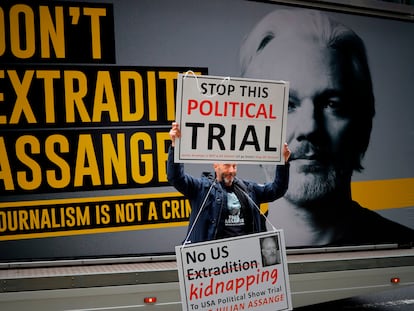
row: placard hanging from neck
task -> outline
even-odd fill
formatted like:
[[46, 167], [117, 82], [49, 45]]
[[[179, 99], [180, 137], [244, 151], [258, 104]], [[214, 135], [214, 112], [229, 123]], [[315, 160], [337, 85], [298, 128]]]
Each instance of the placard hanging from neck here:
[[176, 254], [182, 304], [183, 310], [246, 310], [267, 311], [292, 310], [292, 304], [287, 266], [285, 244], [282, 230], [273, 231], [205, 242], [176, 246]]

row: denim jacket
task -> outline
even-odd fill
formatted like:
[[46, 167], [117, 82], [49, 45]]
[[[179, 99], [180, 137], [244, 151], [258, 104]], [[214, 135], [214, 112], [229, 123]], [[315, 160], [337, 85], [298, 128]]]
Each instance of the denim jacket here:
[[[181, 163], [174, 163], [174, 148], [170, 146], [168, 155], [167, 168], [167, 176], [169, 183], [173, 186], [189, 200], [192, 208], [189, 221], [188, 232], [192, 231], [187, 241], [192, 243], [216, 239], [219, 228], [225, 222], [221, 218], [223, 208], [227, 207], [227, 192], [220, 182], [217, 182], [212, 175], [198, 178], [189, 175], [184, 172], [184, 165]], [[273, 201], [283, 196], [287, 190], [289, 174], [289, 163], [282, 165], [277, 165], [276, 173], [273, 182], [262, 184], [254, 182], [236, 179], [236, 182], [241, 183], [251, 199], [248, 200], [253, 217], [253, 232], [257, 232], [266, 231], [266, 227], [258, 209], [259, 204]], [[198, 214], [201, 207], [203, 208], [202, 213]]]

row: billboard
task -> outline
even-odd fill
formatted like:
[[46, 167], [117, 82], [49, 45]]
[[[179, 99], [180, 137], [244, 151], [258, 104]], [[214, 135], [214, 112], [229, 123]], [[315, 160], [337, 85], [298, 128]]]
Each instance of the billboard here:
[[[177, 76], [190, 70], [203, 75], [288, 81], [290, 94], [287, 118], [286, 139], [292, 149], [290, 195], [267, 206], [269, 220], [278, 228], [284, 228], [287, 247], [392, 243], [406, 244], [413, 241], [414, 186], [412, 106], [409, 101], [414, 97], [412, 85], [414, 22], [305, 8], [264, 2], [237, 0], [210, 0], [142, 1], [121, 0], [117, 1], [8, 1], [0, 5], [0, 163], [0, 261], [160, 254], [172, 253], [184, 238], [191, 209], [186, 199], [167, 183], [166, 166], [170, 125], [175, 119]], [[274, 35], [264, 36], [260, 33], [273, 12], [280, 10], [323, 13], [350, 28], [360, 37], [365, 47], [371, 80], [372, 99], [367, 97], [351, 110], [340, 104], [352, 101], [349, 94], [363, 94], [343, 79], [324, 80], [322, 67], [336, 62], [330, 53], [318, 59], [315, 50], [290, 40], [278, 45]], [[331, 186], [346, 184], [341, 181], [322, 188], [331, 196], [302, 199], [299, 190], [308, 186], [300, 183], [305, 172], [321, 171], [327, 162], [347, 172], [347, 187], [339, 189]], [[239, 167], [238, 177], [264, 182], [272, 177], [273, 165], [246, 164]], [[315, 127], [323, 119], [333, 126], [306, 136], [314, 138], [312, 144], [300, 145], [297, 125]], [[302, 31], [295, 15], [287, 13], [280, 19], [294, 34]], [[199, 177], [203, 171], [212, 171], [211, 164], [185, 164], [186, 172]], [[344, 92], [313, 92], [324, 84], [345, 85]], [[313, 176], [309, 183], [323, 186], [332, 174]], [[312, 211], [315, 202], [326, 203], [314, 224]], [[319, 118], [304, 118], [312, 112], [305, 107], [323, 107]], [[342, 206], [336, 192], [340, 190], [352, 204]], [[363, 169], [356, 166], [348, 167], [347, 158], [357, 159]], [[344, 131], [355, 124], [351, 116], [359, 116], [356, 130]], [[372, 101], [371, 110], [360, 110], [362, 103]], [[353, 147], [360, 144], [359, 154], [352, 153]], [[310, 80], [306, 75], [319, 68]], [[303, 57], [295, 58], [299, 51], [306, 52]], [[273, 53], [282, 53], [274, 60], [270, 58]], [[340, 151], [341, 157], [332, 156], [334, 151]], [[340, 139], [335, 140], [331, 133], [338, 133]], [[318, 160], [316, 150], [322, 150]], [[308, 233], [323, 232], [317, 236]]]

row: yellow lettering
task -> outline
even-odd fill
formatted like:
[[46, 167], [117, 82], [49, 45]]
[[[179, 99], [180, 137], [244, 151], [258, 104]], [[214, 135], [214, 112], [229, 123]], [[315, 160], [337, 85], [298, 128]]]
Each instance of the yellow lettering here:
[[185, 199], [184, 202], [185, 205], [184, 214], [181, 216], [187, 218], [190, 216], [191, 212], [191, 207], [190, 203], [188, 199]]
[[0, 31], [0, 56], [1, 56], [5, 53], [6, 47], [6, 42], [5, 25], [4, 12], [2, 7], [0, 7], [0, 26], [1, 24]]
[[[7, 122], [7, 117], [3, 115], [0, 115], [0, 124], [6, 124]], [[5, 75], [5, 71], [4, 70], [0, 70], [0, 79], [4, 79]], [[0, 92], [0, 103], [4, 102], [4, 93]], [[1, 26], [0, 28], [0, 40], [3, 40], [1, 38]], [[0, 50], [1, 48], [1, 41], [0, 42]], [[0, 7], [0, 13], [2, 12]], [[1, 19], [1, 15], [0, 14], [0, 19]], [[1, 52], [0, 54], [1, 56]], [[1, 23], [1, 20], [0, 21]]]
[[92, 39], [92, 55], [94, 59], [100, 59], [101, 57], [100, 25], [99, 18], [102, 16], [106, 16], [106, 9], [102, 8], [84, 8], [84, 9], [83, 13], [86, 15], [91, 17], [91, 33]]
[[126, 156], [125, 143], [125, 134], [118, 133], [117, 136], [117, 147], [116, 151], [112, 138], [110, 134], [103, 134], [102, 139], [104, 175], [104, 184], [110, 185], [113, 183], [113, 179], [112, 168], [113, 168], [118, 180], [119, 184], [127, 184]]
[[[49, 160], [59, 168], [59, 175], [56, 169], [53, 170], [51, 169], [46, 170], [46, 175], [48, 183], [51, 187], [58, 189], [63, 188], [69, 185], [70, 181], [70, 167], [68, 163], [56, 153], [58, 147], [60, 153], [69, 153], [69, 143], [66, 137], [62, 135], [51, 135], [46, 139], [45, 146], [45, 151], [47, 156]], [[60, 175], [60, 177], [57, 176]]]
[[127, 203], [122, 203], [118, 204], [118, 202], [115, 206], [116, 210], [116, 222], [119, 223], [123, 223], [128, 222], [130, 223], [136, 221], [141, 221], [142, 217], [141, 214], [141, 210], [143, 203], [141, 202], [134, 203], [131, 202]]
[[76, 212], [74, 207], [67, 207], [65, 213], [67, 218], [66, 223], [67, 226], [72, 227], [76, 225]]
[[[87, 79], [85, 74], [79, 71], [73, 71], [69, 70], [64, 72], [65, 101], [66, 117], [68, 123], [72, 123], [75, 122], [75, 107], [76, 107], [82, 122], [90, 122], [91, 120], [83, 100], [87, 93]], [[78, 90], [76, 91], [75, 85], [77, 85]]]
[[171, 219], [171, 206], [170, 201], [163, 201], [162, 204], [162, 215], [163, 219]]
[[142, 220], [142, 212], [143, 202], [138, 202], [134, 203], [134, 204], [136, 208], [137, 216], [137, 220], [140, 221]]
[[[84, 226], [90, 226], [90, 220], [89, 205], [83, 208], [79, 206], [74, 207], [70, 207], [31, 209], [30, 210], [22, 209], [18, 210], [0, 211], [0, 232], [15, 231], [41, 230], [46, 228], [51, 229], [58, 229], [67, 227]], [[108, 205], [102, 205], [102, 217], [103, 223], [108, 224], [110, 215], [108, 210], [110, 210]]]
[[171, 203], [171, 211], [172, 217], [173, 219], [180, 218], [180, 207], [181, 209], [180, 202], [177, 200], [172, 200]]
[[36, 73], [36, 78], [44, 80], [44, 91], [45, 109], [46, 123], [55, 123], [55, 113], [54, 90], [54, 79], [60, 79], [60, 72], [56, 70], [37, 70]]
[[77, 224], [79, 226], [83, 226], [90, 225], [90, 215], [89, 206], [85, 206], [85, 209], [82, 214], [82, 210], [81, 207], [77, 206], [76, 208]]
[[132, 203], [129, 203], [125, 204], [125, 218], [127, 222], [133, 222], [134, 220], [134, 207]]
[[191, 208], [189, 203], [187, 199], [182, 199], [180, 200], [172, 200], [170, 201], [166, 200], [162, 202], [162, 214], [164, 219], [183, 219], [188, 218], [191, 212]]
[[32, 190], [38, 188], [41, 184], [42, 179], [41, 168], [39, 164], [30, 157], [27, 153], [28, 152], [31, 154], [40, 154], [40, 146], [39, 142], [35, 136], [25, 135], [18, 138], [16, 142], [16, 157], [31, 170], [30, 178], [28, 172], [22, 171], [17, 172], [17, 177], [18, 183], [23, 189], [28, 190]]
[[109, 215], [110, 210], [110, 206], [106, 204], [105, 204], [101, 206], [101, 216], [99, 224], [100, 223], [105, 224], [109, 224], [110, 222], [110, 213]]
[[54, 49], [57, 58], [65, 58], [65, 49], [64, 30], [64, 26], [63, 7], [59, 6], [55, 6], [55, 24], [53, 23], [51, 15], [47, 6], [40, 6], [39, 10], [40, 16], [39, 18], [40, 22], [40, 30], [41, 52], [41, 58], [50, 58], [50, 50], [49, 41], [53, 44]]
[[40, 220], [39, 211], [38, 209], [34, 210], [31, 209], [29, 212], [30, 224], [30, 228], [33, 229], [40, 229]]
[[110, 121], [115, 122], [119, 121], [119, 118], [117, 110], [115, 97], [110, 76], [109, 71], [98, 71], [96, 85], [94, 102], [93, 109], [93, 116], [92, 118], [93, 122], [98, 122], [102, 121], [102, 112], [108, 112]]
[[158, 112], [157, 97], [156, 80], [156, 76], [154, 71], [148, 71], [147, 74], [147, 81], [148, 95], [149, 115], [149, 120], [152, 121], [157, 121], [158, 119]]
[[157, 164], [158, 174], [158, 178], [160, 182], [167, 182], [167, 178], [166, 165], [168, 157], [168, 153], [166, 150], [166, 141], [170, 140], [170, 137], [168, 133], [164, 132], [157, 132], [156, 135], [157, 141], [157, 145], [158, 147], [156, 151], [157, 153], [157, 158], [158, 166]]
[[28, 222], [29, 216], [28, 212], [25, 210], [19, 210], [19, 229], [22, 230], [28, 230], [29, 228]]
[[83, 180], [85, 176], [90, 176], [92, 181], [92, 185], [99, 185], [101, 184], [99, 172], [99, 168], [97, 163], [96, 156], [92, 139], [90, 134], [79, 135], [79, 139], [75, 169], [74, 186], [76, 187], [83, 186]]
[[7, 214], [8, 217], [7, 218], [8, 229], [11, 231], [17, 231], [18, 229], [18, 224], [19, 226], [18, 219], [18, 214], [16, 210], [12, 211], [9, 211]]
[[[136, 183], [143, 184], [150, 182], [153, 177], [154, 172], [153, 168], [152, 141], [151, 137], [146, 133], [141, 132], [139, 133], [135, 133], [131, 136], [130, 145], [131, 155], [131, 159], [135, 159], [131, 163], [132, 178]], [[143, 151], [147, 151], [147, 153], [143, 153]]]
[[[6, 116], [4, 116], [0, 115], [0, 124], [5, 124], [7, 123], [7, 119]], [[0, 79], [4, 79], [4, 70], [0, 70]], [[4, 93], [1, 93], [0, 91], [0, 102], [3, 102], [4, 100]], [[0, 31], [0, 39], [1, 37], [1, 29]], [[1, 52], [0, 54], [1, 56]]]
[[15, 189], [13, 180], [12, 175], [10, 163], [8, 158], [8, 154], [6, 148], [4, 140], [4, 137], [0, 137], [0, 155], [1, 153], [0, 160], [0, 180], [3, 180], [5, 190], [13, 190]]
[[52, 228], [59, 228], [61, 227], [60, 222], [57, 222], [56, 215], [57, 217], [56, 213], [56, 209], [55, 208], [51, 208], [51, 218]]
[[[121, 94], [122, 121], [137, 121], [141, 120], [144, 114], [143, 82], [141, 76], [138, 72], [130, 71], [121, 71], [120, 74]], [[134, 94], [131, 94], [130, 85], [132, 81], [134, 86], [133, 88]], [[134, 109], [131, 105], [131, 98], [134, 99]], [[150, 106], [150, 116], [151, 114], [151, 104]], [[135, 112], [132, 112], [133, 109]]]
[[125, 205], [124, 203], [118, 204], [118, 202], [115, 206], [115, 209], [116, 223], [121, 223], [125, 222]]
[[175, 98], [174, 87], [174, 83], [177, 78], [178, 74], [178, 72], [159, 72], [159, 75], [160, 79], [165, 79], [166, 87], [166, 103], [167, 121], [171, 121], [175, 120]]
[[0, 211], [0, 232], [2, 233], [6, 231], [8, 227], [7, 226], [7, 216], [5, 212], [4, 211]]
[[[11, 48], [13, 55], [19, 58], [29, 58], [33, 56], [35, 52], [35, 30], [34, 15], [32, 9], [27, 5], [21, 4], [17, 4], [12, 6], [10, 10], [10, 18]], [[25, 29], [19, 29], [22, 25]], [[25, 41], [21, 40], [25, 38]]]
[[148, 220], [158, 220], [158, 217], [156, 208], [155, 203], [154, 201], [150, 201], [149, 206]]
[[49, 214], [48, 210], [44, 209], [41, 214], [41, 229], [47, 228], [51, 228], [51, 223]]
[[26, 116], [27, 121], [30, 123], [36, 123], [35, 117], [28, 100], [27, 97], [31, 82], [34, 75], [34, 70], [27, 70], [24, 75], [22, 83], [19, 79], [16, 70], [9, 70], [8, 72], [9, 76], [17, 97], [10, 120], [10, 124], [18, 124], [22, 113]]

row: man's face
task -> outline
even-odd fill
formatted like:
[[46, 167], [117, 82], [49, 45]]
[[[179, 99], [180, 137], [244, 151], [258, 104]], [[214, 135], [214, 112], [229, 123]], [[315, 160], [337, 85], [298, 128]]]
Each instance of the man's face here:
[[269, 265], [277, 263], [277, 246], [275, 240], [272, 238], [266, 238], [263, 240], [262, 247], [262, 254], [265, 260], [267, 265]]
[[217, 179], [219, 182], [223, 181], [226, 186], [231, 186], [233, 182], [237, 172], [237, 165], [233, 163], [231, 164], [227, 164], [215, 163], [214, 165], [214, 169], [216, 173]]
[[256, 57], [250, 65], [246, 74], [247, 77], [281, 80], [290, 81], [290, 93], [287, 128], [287, 141], [292, 152], [290, 159], [291, 170], [289, 186], [285, 198], [297, 204], [305, 205], [314, 201], [322, 199], [337, 189], [342, 178], [349, 179], [352, 173], [351, 160], [351, 103], [345, 100], [346, 89], [344, 89], [342, 69], [338, 62], [338, 54], [309, 40], [290, 38], [271, 41]]

